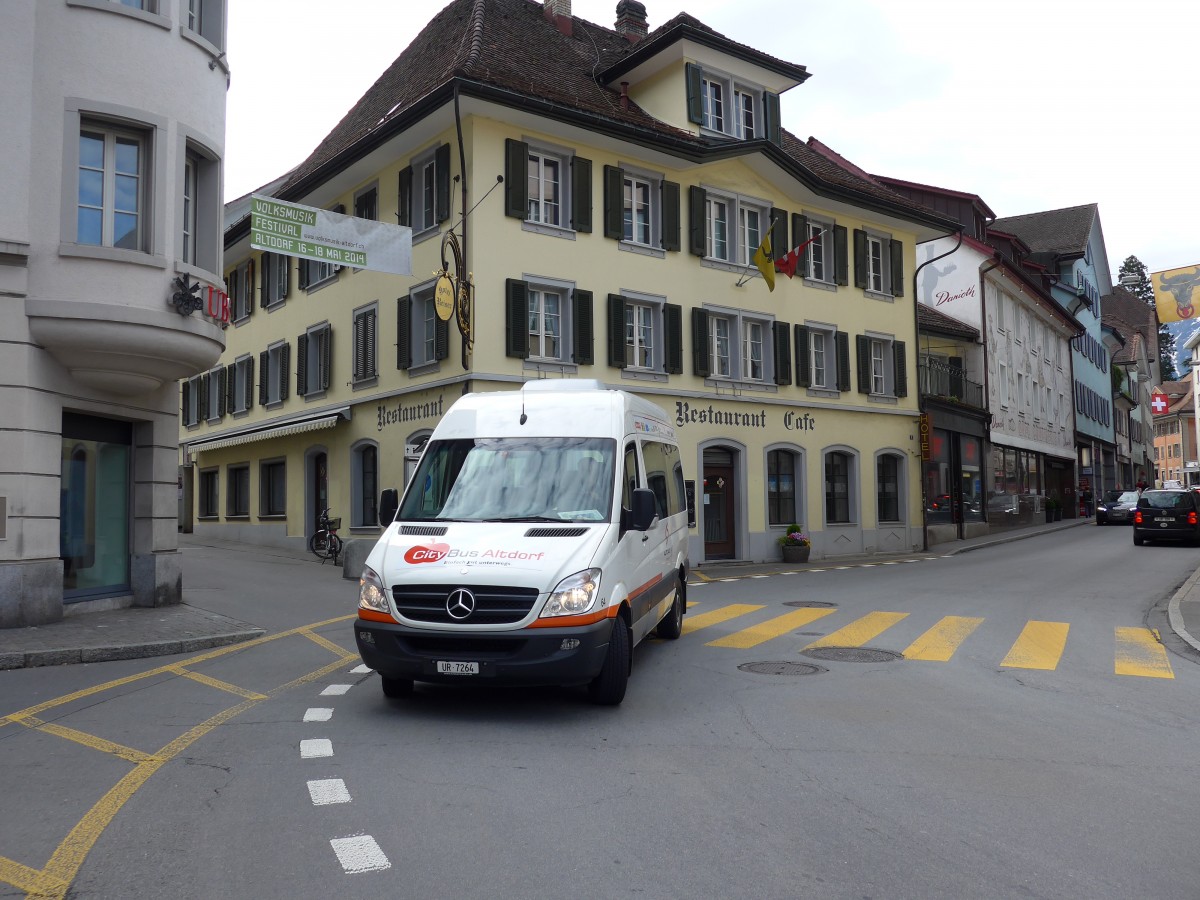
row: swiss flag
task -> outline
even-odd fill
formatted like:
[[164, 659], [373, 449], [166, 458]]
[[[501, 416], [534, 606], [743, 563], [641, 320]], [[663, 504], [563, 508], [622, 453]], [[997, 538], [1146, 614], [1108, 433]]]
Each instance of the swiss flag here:
[[1168, 397], [1165, 393], [1157, 392], [1152, 392], [1151, 399], [1152, 414], [1159, 415], [1167, 413], [1169, 405]]

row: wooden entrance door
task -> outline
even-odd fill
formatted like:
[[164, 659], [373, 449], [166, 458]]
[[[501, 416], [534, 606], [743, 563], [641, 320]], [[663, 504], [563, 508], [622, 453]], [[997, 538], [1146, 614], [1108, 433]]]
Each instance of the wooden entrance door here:
[[706, 462], [704, 470], [703, 514], [705, 547], [705, 559], [732, 559], [735, 555], [735, 506], [734, 473], [732, 465], [719, 465]]
[[[314, 506], [313, 513], [313, 521], [310, 527], [310, 533], [315, 532], [319, 527], [319, 517], [328, 505], [327, 455], [322, 452], [316, 454], [312, 457], [313, 495]], [[331, 517], [337, 517], [331, 512]]]

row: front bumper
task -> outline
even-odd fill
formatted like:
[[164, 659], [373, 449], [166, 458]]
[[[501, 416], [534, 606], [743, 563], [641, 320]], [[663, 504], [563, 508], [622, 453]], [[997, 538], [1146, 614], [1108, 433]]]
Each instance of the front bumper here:
[[[461, 632], [448, 629], [426, 629], [359, 619], [355, 623], [355, 640], [364, 663], [385, 677], [440, 683], [577, 684], [590, 682], [599, 672], [603, 664], [615, 619], [609, 618], [590, 625], [559, 628], [530, 628], [513, 631]], [[437, 661], [479, 663], [479, 675], [454, 675], [438, 673]]]

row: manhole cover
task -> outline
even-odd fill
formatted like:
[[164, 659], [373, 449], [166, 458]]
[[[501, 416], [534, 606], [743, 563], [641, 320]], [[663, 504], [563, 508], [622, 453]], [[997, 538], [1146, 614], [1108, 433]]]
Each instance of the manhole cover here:
[[738, 670], [759, 674], [779, 676], [800, 676], [820, 673], [828, 670], [819, 666], [791, 661], [765, 661], [742, 664], [738, 666]]
[[839, 647], [818, 647], [801, 651], [806, 656], [822, 660], [831, 661], [860, 662], [888, 662], [904, 658], [902, 654], [892, 651], [873, 648]]
[[782, 604], [789, 607], [804, 608], [835, 608], [835, 604], [829, 602], [819, 601], [810, 601], [798, 600], [785, 602]]

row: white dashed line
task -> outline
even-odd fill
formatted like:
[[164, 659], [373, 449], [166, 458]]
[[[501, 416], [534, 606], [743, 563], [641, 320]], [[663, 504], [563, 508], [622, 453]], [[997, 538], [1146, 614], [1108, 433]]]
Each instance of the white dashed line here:
[[302, 759], [314, 758], [333, 757], [332, 741], [328, 739], [307, 739], [300, 742], [300, 751]]
[[348, 684], [330, 684], [321, 691], [321, 696], [344, 695], [351, 689], [352, 685]]
[[373, 671], [368, 665], [362, 664], [350, 670], [350, 674], [365, 674], [369, 673]]
[[351, 797], [342, 779], [327, 779], [325, 780], [311, 780], [307, 782], [308, 790], [313, 804], [319, 806], [351, 802]]
[[308, 708], [305, 713], [303, 719], [304, 722], [325, 722], [331, 719], [333, 712], [333, 708]]
[[771, 577], [771, 576], [763, 574], [758, 574], [760, 575], [755, 575], [749, 576], [752, 578], [766, 578]]
[[390, 868], [391, 864], [374, 839], [368, 835], [357, 835], [333, 839], [330, 842], [345, 872], [349, 874], [386, 870]]

